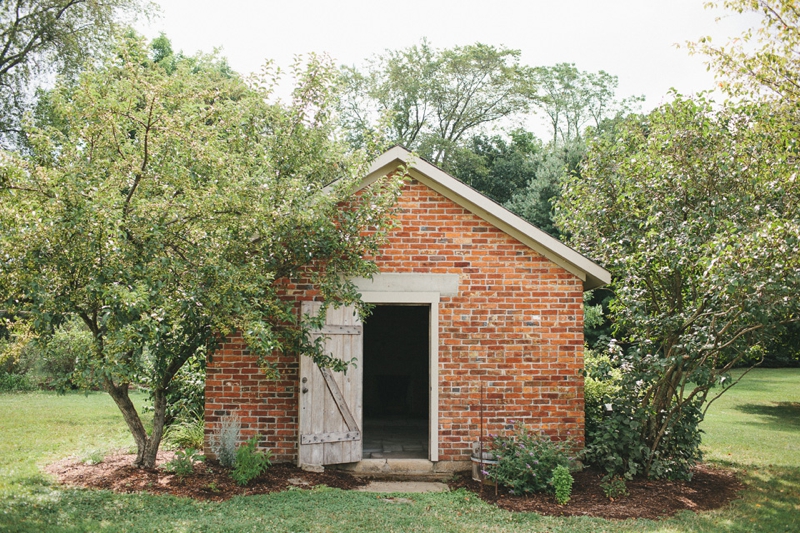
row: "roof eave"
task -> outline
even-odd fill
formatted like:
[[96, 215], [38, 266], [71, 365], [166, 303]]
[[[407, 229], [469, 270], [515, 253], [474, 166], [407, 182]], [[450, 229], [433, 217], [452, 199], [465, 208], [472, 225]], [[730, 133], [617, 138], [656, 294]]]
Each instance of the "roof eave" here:
[[376, 159], [370, 167], [369, 173], [362, 181], [360, 189], [366, 187], [402, 165], [408, 165], [410, 175], [417, 180], [463, 207], [536, 251], [581, 279], [585, 290], [598, 288], [609, 283], [611, 279], [610, 272], [573, 249], [488, 198], [425, 160], [414, 158], [408, 150], [400, 146], [395, 146]]

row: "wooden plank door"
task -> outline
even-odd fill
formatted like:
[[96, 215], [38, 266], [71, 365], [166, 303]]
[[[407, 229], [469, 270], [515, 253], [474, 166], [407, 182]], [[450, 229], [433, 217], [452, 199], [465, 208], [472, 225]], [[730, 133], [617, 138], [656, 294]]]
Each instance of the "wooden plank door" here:
[[[345, 373], [319, 368], [309, 356], [301, 356], [300, 365], [299, 422], [299, 443], [298, 466], [310, 470], [321, 470], [323, 465], [356, 462], [362, 459], [362, 381], [363, 345], [362, 324], [353, 306], [346, 306], [336, 309], [328, 308], [325, 326], [312, 335], [325, 337], [325, 352], [333, 356], [348, 361], [355, 359], [355, 365], [350, 365]], [[316, 315], [321, 306], [321, 302], [302, 302], [302, 314]]]

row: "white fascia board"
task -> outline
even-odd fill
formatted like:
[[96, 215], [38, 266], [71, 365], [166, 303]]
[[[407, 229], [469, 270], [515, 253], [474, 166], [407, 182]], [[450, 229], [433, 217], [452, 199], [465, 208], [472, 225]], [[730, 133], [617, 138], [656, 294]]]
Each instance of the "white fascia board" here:
[[493, 201], [477, 191], [449, 175], [431, 163], [418, 158], [414, 159], [409, 151], [402, 147], [395, 146], [376, 159], [370, 167], [370, 172], [361, 184], [361, 188], [368, 186], [400, 166], [411, 162], [409, 172], [412, 177], [473, 213], [539, 253], [583, 280], [585, 290], [597, 288], [609, 283], [611, 278], [610, 272], [548, 234]]

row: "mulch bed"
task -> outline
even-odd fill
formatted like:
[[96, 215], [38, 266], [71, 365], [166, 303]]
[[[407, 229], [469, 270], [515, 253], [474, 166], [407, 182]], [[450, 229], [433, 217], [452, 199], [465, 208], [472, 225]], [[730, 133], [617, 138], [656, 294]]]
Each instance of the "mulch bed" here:
[[[531, 512], [552, 516], [591, 516], [611, 519], [644, 518], [654, 519], [669, 516], [681, 510], [702, 511], [722, 507], [732, 500], [743, 487], [732, 472], [703, 465], [696, 468], [691, 482], [635, 480], [627, 483], [628, 495], [611, 501], [604, 495], [600, 485], [602, 473], [591, 469], [573, 474], [575, 480], [571, 500], [566, 506], [557, 505], [552, 495], [538, 494], [527, 496], [515, 496], [502, 489], [484, 485], [472, 480], [468, 474], [456, 476], [449, 484], [451, 489], [463, 488], [477, 494], [484, 500], [507, 510]], [[133, 456], [126, 453], [108, 456], [102, 463], [90, 465], [71, 458], [48, 465], [46, 470], [56, 476], [61, 483], [80, 487], [111, 490], [120, 493], [148, 492], [155, 494], [169, 494], [203, 500], [223, 501], [235, 496], [273, 493], [287, 490], [291, 487], [310, 488], [321, 485], [348, 490], [364, 485], [369, 481], [333, 470], [317, 473], [303, 471], [291, 464], [276, 464], [246, 487], [239, 487], [228, 475], [227, 470], [213, 462], [196, 464], [194, 473], [182, 478], [161, 469], [142, 469], [132, 466]], [[162, 464], [172, 458], [170, 452], [160, 452], [158, 464]]]
[[501, 487], [496, 492], [494, 486], [487, 486], [472, 480], [469, 475], [462, 475], [450, 484], [451, 489], [464, 488], [477, 494], [484, 500], [506, 510], [531, 512], [551, 516], [590, 516], [611, 519], [643, 518], [654, 519], [670, 516], [682, 510], [702, 511], [720, 508], [737, 497], [737, 493], [744, 487], [736, 478], [733, 472], [714, 468], [707, 465], [700, 465], [695, 468], [691, 482], [635, 479], [626, 483], [629, 494], [611, 501], [605, 496], [600, 485], [603, 473], [597, 470], [589, 469], [573, 473], [574, 481], [571, 498], [566, 506], [556, 505], [553, 495], [543, 493], [526, 496], [511, 495]]
[[[168, 494], [202, 500], [223, 501], [235, 496], [263, 494], [285, 491], [291, 487], [311, 488], [321, 485], [348, 490], [364, 485], [368, 482], [342, 472], [328, 471], [320, 473], [306, 472], [290, 464], [275, 464], [245, 487], [238, 486], [230, 477], [227, 470], [215, 462], [196, 463], [193, 473], [182, 478], [158, 468], [154, 469], [137, 468], [132, 465], [135, 455], [117, 454], [106, 457], [101, 463], [89, 465], [74, 459], [66, 459], [47, 466], [46, 470], [57, 477], [60, 482], [66, 485], [98, 489], [105, 489], [120, 493], [148, 492], [155, 494]], [[161, 465], [171, 459], [171, 452], [159, 452], [157, 464]]]

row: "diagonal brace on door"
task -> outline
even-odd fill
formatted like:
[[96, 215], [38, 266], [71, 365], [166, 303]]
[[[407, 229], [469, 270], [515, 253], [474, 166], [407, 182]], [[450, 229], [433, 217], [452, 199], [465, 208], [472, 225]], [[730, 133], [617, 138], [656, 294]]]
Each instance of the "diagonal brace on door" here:
[[330, 370], [331, 369], [319, 367], [328, 389], [330, 392], [350, 432], [358, 432], [360, 435], [360, 429], [354, 417], [350, 411], [340, 390]]

